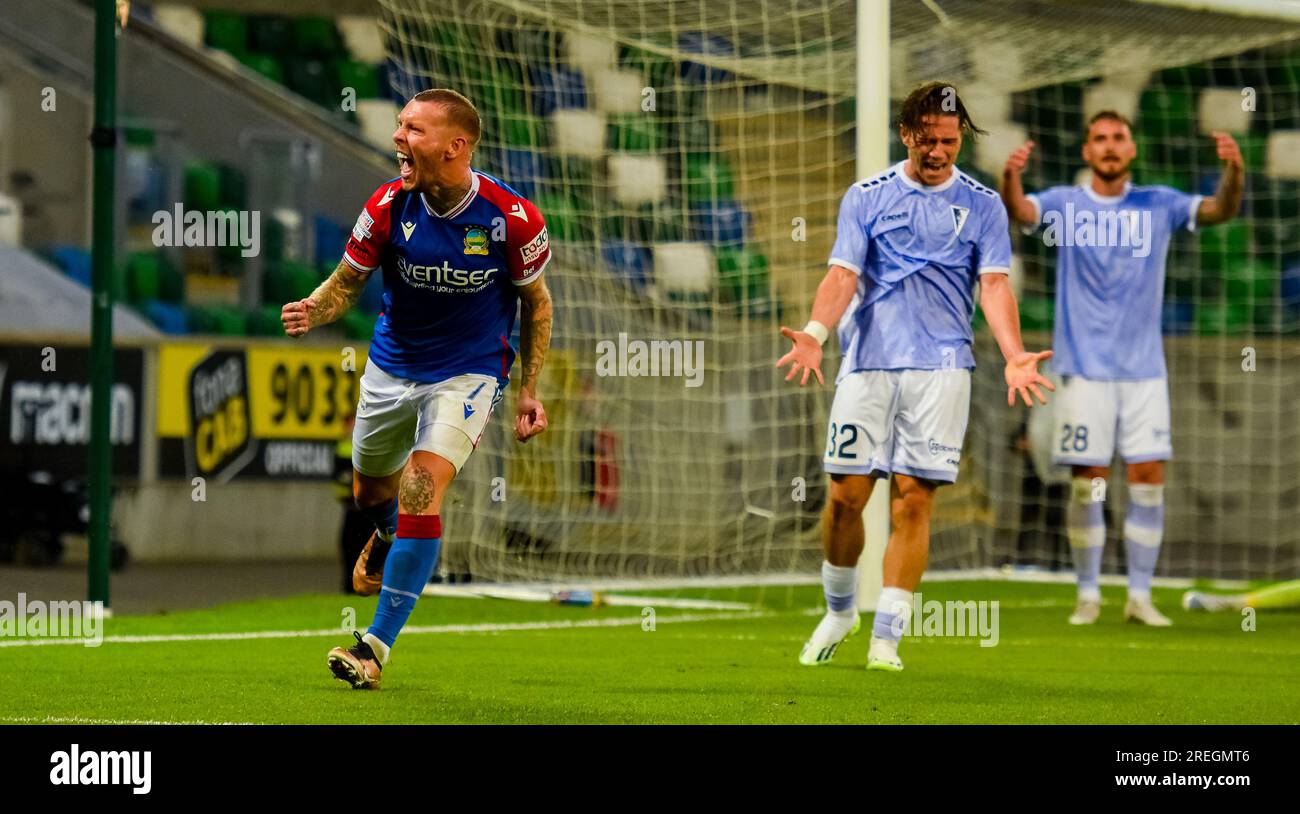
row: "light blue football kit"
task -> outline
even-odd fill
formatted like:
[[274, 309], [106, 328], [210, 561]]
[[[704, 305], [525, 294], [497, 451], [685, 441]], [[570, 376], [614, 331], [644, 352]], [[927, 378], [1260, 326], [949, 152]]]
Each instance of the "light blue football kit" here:
[[1162, 186], [1143, 187], [1128, 185], [1120, 196], [1100, 196], [1089, 185], [1053, 187], [1028, 197], [1036, 208], [1043, 239], [1058, 249], [1053, 367], [1064, 379], [1056, 398], [1057, 428], [1053, 441], [1053, 457], [1058, 464], [1108, 466], [1117, 447], [1126, 463], [1167, 459], [1172, 456], [1167, 378], [1161, 333], [1161, 317], [1167, 249], [1172, 235], [1180, 228], [1194, 229], [1200, 197]]
[[824, 460], [825, 471], [843, 474], [900, 473], [947, 483], [956, 479], [969, 409], [970, 371], [975, 365], [971, 348], [975, 285], [982, 273], [1009, 273], [1011, 254], [1007, 214], [997, 194], [955, 168], [947, 181], [928, 187], [906, 176], [904, 161], [850, 187], [842, 199], [835, 243], [828, 263], [849, 269], [859, 276], [858, 292], [838, 328], [842, 356]]

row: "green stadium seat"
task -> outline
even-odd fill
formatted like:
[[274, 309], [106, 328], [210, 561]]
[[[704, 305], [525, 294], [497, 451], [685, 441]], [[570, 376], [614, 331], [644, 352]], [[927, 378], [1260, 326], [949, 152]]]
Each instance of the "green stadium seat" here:
[[497, 125], [500, 129], [500, 140], [510, 146], [536, 149], [544, 145], [546, 141], [546, 129], [544, 120], [527, 113], [510, 113], [500, 116], [497, 120]]
[[1229, 302], [1254, 304], [1270, 302], [1275, 298], [1281, 273], [1280, 268], [1275, 264], [1259, 259], [1247, 257], [1234, 257], [1227, 263], [1224, 273], [1224, 290]]
[[1139, 101], [1139, 130], [1145, 134], [1159, 138], [1167, 138], [1196, 132], [1196, 105], [1194, 93], [1190, 90], [1178, 89], [1167, 87], [1150, 87], [1141, 94]]
[[1027, 294], [1019, 300], [1020, 317], [1022, 330], [1027, 332], [1031, 331], [1044, 332], [1051, 331], [1054, 323], [1054, 301], [1051, 297]]
[[154, 252], [138, 252], [129, 256], [126, 266], [126, 293], [128, 301], [136, 303], [159, 299], [161, 284], [160, 257]]
[[203, 161], [192, 161], [185, 166], [183, 184], [185, 205], [187, 209], [208, 211], [221, 208], [221, 173], [219, 167], [215, 164]]
[[728, 163], [723, 159], [706, 154], [695, 154], [687, 157], [684, 175], [684, 183], [687, 200], [691, 203], [696, 203], [720, 200], [729, 200], [734, 198], [734, 180], [732, 171]]
[[534, 203], [542, 213], [547, 225], [549, 235], [552, 241], [580, 240], [583, 232], [580, 226], [580, 219], [586, 216], [575, 195], [549, 191], [539, 194]]
[[336, 110], [341, 99], [337, 80], [331, 73], [330, 66], [321, 60], [292, 58], [287, 61], [286, 70], [287, 85], [293, 91], [323, 107]]
[[249, 51], [235, 52], [236, 58], [244, 65], [267, 79], [280, 84], [284, 84], [284, 71], [279, 61], [272, 55]]
[[662, 150], [665, 144], [665, 140], [657, 119], [643, 114], [620, 114], [611, 118], [607, 125], [607, 144], [609, 149], [617, 151], [644, 152]]
[[345, 335], [348, 339], [365, 341], [372, 337], [376, 318], [376, 314], [368, 314], [354, 309], [346, 313], [341, 321]]
[[159, 301], [170, 304], [181, 304], [185, 298], [185, 277], [183, 272], [165, 252], [157, 255], [159, 262]]
[[770, 297], [769, 264], [765, 255], [751, 250], [726, 247], [718, 247], [715, 251], [720, 293], [724, 302], [739, 303], [748, 303], [756, 301], [767, 302]]
[[1221, 300], [1197, 302], [1195, 316], [1196, 333], [1205, 336], [1237, 335], [1245, 332], [1252, 322], [1252, 311], [1247, 303], [1226, 303]]
[[233, 53], [239, 53], [248, 49], [249, 29], [246, 16], [234, 13], [213, 11], [205, 14], [204, 42], [208, 46]]
[[250, 335], [257, 336], [273, 337], [283, 335], [283, 325], [280, 318], [281, 310], [281, 305], [264, 304], [246, 313], [247, 330]]
[[321, 17], [299, 17], [291, 21], [291, 36], [294, 53], [300, 56], [323, 59], [327, 59], [340, 53], [342, 48], [339, 35], [332, 19]]
[[377, 66], [353, 60], [342, 59], [335, 63], [334, 70], [338, 78], [340, 88], [353, 88], [358, 99], [378, 98], [381, 94], [381, 83]]
[[248, 43], [252, 50], [281, 57], [288, 57], [292, 55], [294, 46], [292, 21], [286, 17], [264, 15], [248, 18]]
[[1204, 273], [1223, 273], [1232, 262], [1247, 258], [1250, 250], [1250, 225], [1244, 221], [1236, 220], [1225, 224], [1198, 230], [1201, 256], [1201, 268]]
[[306, 263], [282, 262], [268, 265], [263, 271], [263, 303], [270, 305], [279, 305], [304, 298], [310, 295], [320, 283], [320, 274], [317, 268]]
[[[671, 59], [659, 53], [631, 46], [625, 46], [620, 54], [619, 63], [623, 67], [640, 72], [648, 87], [666, 88], [672, 83], [675, 67]], [[652, 41], [658, 38], [659, 44], [670, 50], [676, 50], [670, 37], [652, 37]]]

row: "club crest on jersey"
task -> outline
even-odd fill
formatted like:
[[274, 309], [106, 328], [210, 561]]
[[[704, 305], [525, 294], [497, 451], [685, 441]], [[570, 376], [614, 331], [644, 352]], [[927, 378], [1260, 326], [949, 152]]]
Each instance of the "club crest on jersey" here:
[[970, 208], [953, 205], [950, 207], [952, 214], [954, 225], [955, 234], [959, 235], [969, 215]]
[[416, 222], [402, 222], [401, 226], [405, 239], [409, 242], [416, 227]]
[[483, 255], [485, 256], [489, 254], [488, 243], [488, 234], [485, 228], [478, 226], [472, 226], [468, 228], [464, 238], [464, 248], [463, 253], [466, 255]]

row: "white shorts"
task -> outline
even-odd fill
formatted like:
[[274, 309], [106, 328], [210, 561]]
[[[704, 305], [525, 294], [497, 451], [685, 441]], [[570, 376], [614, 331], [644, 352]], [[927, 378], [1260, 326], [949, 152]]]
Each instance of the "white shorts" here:
[[964, 368], [933, 370], [878, 370], [858, 371], [845, 376], [838, 385], [831, 410], [828, 443], [823, 462], [825, 471], [837, 474], [897, 473], [947, 483], [955, 482], [969, 413], [970, 372]]
[[360, 393], [353, 436], [352, 461], [355, 469], [365, 476], [384, 477], [402, 468], [413, 449], [432, 452], [450, 461], [459, 472], [477, 444], [493, 408], [502, 396], [498, 381], [489, 375], [465, 374], [434, 383], [422, 383], [394, 377], [368, 361], [360, 383]]
[[1103, 381], [1068, 375], [1063, 377], [1055, 396], [1055, 431], [1052, 438], [1053, 462], [1061, 465], [1084, 466], [1109, 466], [1114, 456], [1118, 436], [1118, 452], [1127, 464], [1172, 459], [1170, 406], [1167, 379], [1163, 378], [1129, 381]]

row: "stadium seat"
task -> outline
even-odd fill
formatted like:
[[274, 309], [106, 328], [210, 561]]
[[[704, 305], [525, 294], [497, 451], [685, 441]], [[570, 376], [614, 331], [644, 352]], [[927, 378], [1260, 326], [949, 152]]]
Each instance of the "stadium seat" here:
[[136, 252], [129, 256], [126, 265], [126, 291], [128, 302], [139, 303], [159, 299], [161, 284], [160, 261], [158, 255], [152, 252]]
[[1203, 336], [1239, 335], [1245, 331], [1252, 322], [1252, 313], [1248, 304], [1240, 302], [1225, 302], [1221, 300], [1197, 302], [1195, 318], [1196, 333]]
[[1195, 132], [1195, 108], [1192, 91], [1165, 87], [1154, 87], [1142, 92], [1139, 103], [1139, 128], [1150, 136], [1159, 139], [1163, 139]]
[[273, 56], [257, 52], [244, 51], [233, 53], [240, 63], [267, 79], [280, 84], [285, 84], [284, 72], [280, 62]]
[[293, 53], [301, 57], [309, 57], [324, 60], [337, 56], [341, 50], [340, 38], [332, 19], [321, 17], [299, 17], [291, 20]]
[[718, 200], [731, 199], [734, 195], [734, 187], [733, 174], [729, 164], [723, 158], [703, 153], [687, 155], [685, 164], [684, 185], [687, 201], [692, 204], [701, 204]]
[[1229, 302], [1254, 304], [1270, 302], [1274, 299], [1280, 273], [1279, 268], [1265, 260], [1238, 256], [1230, 259], [1224, 269], [1224, 290]]
[[375, 64], [381, 63], [386, 57], [383, 36], [375, 16], [361, 15], [345, 15], [337, 18], [336, 23], [346, 51], [352, 58], [365, 62]]
[[537, 196], [534, 202], [546, 221], [549, 235], [552, 241], [581, 240], [585, 231], [581, 227], [581, 218], [591, 217], [589, 208], [585, 209], [572, 193], [554, 192], [543, 192]]
[[564, 33], [563, 41], [564, 61], [585, 74], [591, 75], [613, 66], [617, 60], [617, 44], [611, 37], [571, 30]]
[[357, 309], [353, 309], [346, 313], [340, 321], [347, 339], [364, 341], [372, 338], [376, 318], [373, 313], [365, 313]]
[[163, 333], [175, 335], [188, 333], [190, 329], [185, 307], [174, 304], [153, 300], [142, 303], [141, 309], [143, 314]]
[[585, 83], [582, 73], [561, 66], [547, 67], [533, 64], [530, 68], [530, 78], [532, 109], [537, 116], [546, 117], [556, 111], [568, 109], [581, 109], [587, 107], [587, 97]]
[[396, 128], [395, 123], [400, 109], [391, 99], [359, 99], [357, 105], [357, 114], [364, 141], [381, 150], [390, 151], [395, 150], [392, 137]]
[[333, 76], [329, 65], [323, 60], [291, 58], [286, 61], [286, 83], [291, 90], [323, 107], [336, 109], [341, 98], [337, 79]]
[[6, 243], [16, 246], [21, 246], [23, 242], [22, 213], [21, 204], [16, 198], [0, 193], [0, 243]]
[[629, 152], [649, 152], [661, 150], [664, 146], [665, 139], [657, 118], [642, 113], [618, 114], [610, 118], [607, 127], [607, 143], [610, 150]]
[[248, 35], [249, 47], [260, 52], [285, 57], [293, 55], [293, 24], [290, 18], [271, 15], [251, 16], [248, 22]]
[[205, 31], [205, 22], [203, 14], [192, 8], [168, 5], [155, 7], [153, 11], [154, 22], [170, 35], [192, 47], [198, 48], [204, 45]]
[[1207, 88], [1201, 91], [1197, 101], [1199, 133], [1208, 134], [1214, 131], [1222, 131], [1238, 133], [1247, 131], [1251, 125], [1252, 111], [1244, 109], [1242, 92], [1240, 88]]
[[204, 161], [192, 161], [185, 166], [183, 186], [184, 204], [187, 209], [208, 211], [219, 209], [221, 205], [221, 172], [216, 164]]
[[541, 153], [532, 149], [505, 149], [500, 151], [500, 179], [526, 198], [533, 199], [545, 182], [546, 176], [545, 163]]
[[608, 113], [618, 114], [629, 113], [646, 113], [642, 108], [644, 82], [639, 73], [630, 70], [607, 67], [593, 70], [589, 75], [595, 109]]
[[602, 256], [614, 277], [624, 284], [639, 292], [643, 291], [653, 277], [653, 258], [650, 249], [624, 240], [616, 239], [603, 240]]
[[1104, 110], [1113, 110], [1133, 121], [1137, 119], [1138, 109], [1139, 91], [1133, 87], [1108, 81], [1104, 81], [1090, 86], [1084, 89], [1082, 118], [1085, 123], [1095, 114]]
[[[1279, 179], [1300, 180], [1300, 130], [1275, 130], [1267, 139], [1267, 173]], [[1248, 165], [1248, 169], [1255, 169]]]
[[668, 173], [665, 160], [661, 156], [629, 153], [614, 153], [608, 158], [608, 176], [613, 198], [617, 203], [634, 206], [646, 203], [654, 203], [664, 199], [667, 194]]
[[[698, 31], [687, 31], [678, 36], [678, 48], [686, 54], [697, 54], [708, 57], [720, 57], [725, 58], [734, 56], [735, 49], [731, 41], [722, 35]], [[680, 76], [688, 82], [703, 84], [714, 85], [730, 81], [733, 74], [726, 70], [683, 59], [679, 68]]]
[[92, 287], [92, 259], [89, 252], [76, 246], [56, 245], [49, 252], [50, 260], [69, 277], [87, 287]]
[[534, 149], [544, 146], [547, 142], [546, 121], [528, 113], [505, 113], [496, 118], [499, 140], [512, 147]]
[[269, 265], [263, 271], [263, 303], [270, 305], [279, 305], [304, 298], [310, 295], [320, 281], [318, 272], [310, 265], [302, 263], [283, 262]]
[[706, 244], [694, 242], [656, 244], [653, 248], [654, 279], [657, 287], [665, 294], [706, 294], [714, 288], [715, 264], [712, 251]]
[[702, 241], [718, 246], [740, 247], [744, 242], [750, 230], [752, 217], [741, 205], [731, 200], [721, 199], [714, 202], [693, 206], [691, 210], [691, 235], [693, 240]]
[[281, 306], [270, 304], [264, 304], [246, 313], [245, 320], [248, 334], [252, 336], [275, 337], [283, 335], [283, 324], [281, 320]]
[[719, 248], [716, 252], [719, 292], [723, 302], [741, 304], [758, 303], [765, 304], [770, 296], [769, 264], [766, 256], [761, 253], [744, 249], [726, 248]]
[[1230, 259], [1246, 257], [1250, 247], [1250, 225], [1239, 220], [1199, 230], [1198, 235], [1201, 253], [1201, 267], [1204, 273], [1222, 273], [1226, 268]]
[[1025, 295], [1019, 302], [1021, 326], [1023, 331], [1049, 332], [1053, 329], [1054, 319], [1054, 298], [1040, 295]]
[[604, 156], [606, 135], [603, 117], [598, 113], [593, 111], [570, 109], [554, 110], [550, 118], [550, 128], [554, 151], [560, 154], [580, 156], [590, 158], [598, 158]]
[[347, 88], [355, 89], [356, 99], [372, 99], [381, 97], [381, 87], [379, 71], [375, 65], [360, 61], [345, 59], [336, 62], [335, 69], [340, 90]]
[[1172, 299], [1165, 299], [1162, 308], [1162, 333], [1166, 335], [1185, 335], [1191, 333], [1195, 325], [1196, 311], [1195, 305], [1188, 301]]
[[227, 12], [208, 12], [204, 15], [205, 23], [203, 40], [208, 46], [228, 52], [238, 52], [246, 50], [249, 46], [249, 34], [247, 18], [239, 14]]
[[987, 136], [982, 136], [974, 146], [975, 159], [974, 166], [993, 176], [1000, 176], [1009, 154], [1022, 145], [1028, 138], [1027, 129], [1022, 125], [1009, 121], [992, 121], [988, 124], [982, 124], [989, 132]]
[[350, 230], [326, 217], [318, 215], [313, 219], [314, 235], [314, 248], [312, 257], [316, 263], [329, 263], [332, 269], [342, 255], [348, 239]]
[[[674, 72], [674, 63], [670, 58], [658, 52], [632, 46], [624, 45], [620, 51], [619, 64], [623, 67], [636, 72], [641, 76], [644, 85], [661, 89], [669, 86]], [[664, 35], [658, 38], [650, 37], [651, 43], [672, 50], [671, 39]]]

